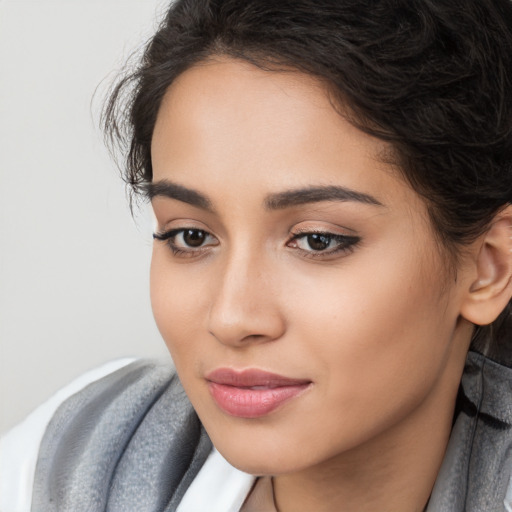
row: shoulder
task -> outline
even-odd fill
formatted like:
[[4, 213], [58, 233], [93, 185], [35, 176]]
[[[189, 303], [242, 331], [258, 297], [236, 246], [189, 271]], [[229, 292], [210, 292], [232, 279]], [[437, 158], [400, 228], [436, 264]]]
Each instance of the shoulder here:
[[[178, 503], [211, 451], [211, 444], [190, 403], [173, 368], [169, 365], [154, 361], [140, 360], [131, 363], [93, 382], [63, 402], [54, 413], [46, 429], [39, 448], [33, 485], [32, 506], [38, 510], [50, 511], [71, 510], [77, 512], [88, 510], [130, 510], [136, 503], [139, 510], [162, 510], [169, 504]], [[85, 504], [83, 496], [89, 496]]]
[[51, 419], [61, 404], [73, 395], [79, 392], [91, 384], [134, 362], [135, 358], [123, 358], [102, 365], [83, 374], [58, 391], [45, 402], [38, 407], [20, 423], [0, 438], [0, 510], [25, 511], [30, 509], [35, 468], [40, 445], [46, 429]]
[[507, 366], [471, 351], [468, 356], [459, 392], [457, 408], [458, 413], [440, 472], [431, 497], [428, 511], [444, 510], [474, 512], [492, 512], [505, 509], [512, 511], [512, 369]]

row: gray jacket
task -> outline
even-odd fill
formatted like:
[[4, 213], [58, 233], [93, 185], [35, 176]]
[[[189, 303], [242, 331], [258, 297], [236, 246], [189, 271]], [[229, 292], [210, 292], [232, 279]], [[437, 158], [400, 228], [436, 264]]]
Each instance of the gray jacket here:
[[[153, 362], [138, 361], [90, 385], [63, 403], [54, 416], [44, 436], [36, 469], [32, 508], [33, 512], [174, 511], [211, 450], [212, 445], [187, 398], [178, 379], [171, 369]], [[501, 512], [506, 510], [504, 503], [510, 483], [512, 464], [512, 370], [470, 351], [459, 393], [455, 422], [445, 458], [428, 505], [427, 512]]]

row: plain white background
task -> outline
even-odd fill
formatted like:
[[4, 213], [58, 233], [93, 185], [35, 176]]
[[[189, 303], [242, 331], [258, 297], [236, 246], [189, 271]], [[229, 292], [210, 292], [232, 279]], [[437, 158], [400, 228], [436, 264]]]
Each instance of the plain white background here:
[[98, 123], [98, 114], [105, 90], [132, 51], [151, 35], [167, 0], [0, 0], [0, 398], [1, 402], [0, 433], [11, 427], [56, 390], [83, 372], [103, 362], [125, 356], [155, 357], [168, 354], [153, 322], [149, 299], [148, 276], [151, 245], [151, 220], [147, 213], [134, 222], [130, 215], [123, 184], [103, 145]]

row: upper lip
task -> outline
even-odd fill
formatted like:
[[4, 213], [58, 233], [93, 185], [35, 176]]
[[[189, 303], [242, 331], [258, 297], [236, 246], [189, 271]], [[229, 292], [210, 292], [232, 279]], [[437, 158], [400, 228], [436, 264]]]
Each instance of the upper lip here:
[[312, 381], [305, 379], [299, 379], [291, 378], [261, 370], [257, 369], [251, 369], [237, 370], [229, 368], [219, 368], [208, 373], [205, 378], [209, 381], [214, 383], [236, 387], [261, 387], [272, 388], [288, 386], [296, 386], [310, 384]]

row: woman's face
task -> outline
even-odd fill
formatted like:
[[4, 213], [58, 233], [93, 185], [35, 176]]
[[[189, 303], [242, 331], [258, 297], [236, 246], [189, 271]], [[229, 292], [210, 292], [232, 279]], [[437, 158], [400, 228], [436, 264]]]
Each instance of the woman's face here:
[[296, 72], [266, 72], [243, 62], [225, 59], [203, 63], [183, 73], [166, 94], [158, 116], [152, 143], [154, 178], [150, 193], [157, 221], [151, 273], [151, 294], [155, 318], [186, 390], [214, 444], [229, 461], [247, 472], [277, 474], [310, 467], [402, 432], [417, 419], [453, 405], [453, 396], [461, 374], [469, 330], [458, 315], [465, 279], [454, 279], [435, 240], [423, 201], [380, 157], [388, 148], [384, 143], [358, 131], [335, 111], [324, 88], [312, 78]]

